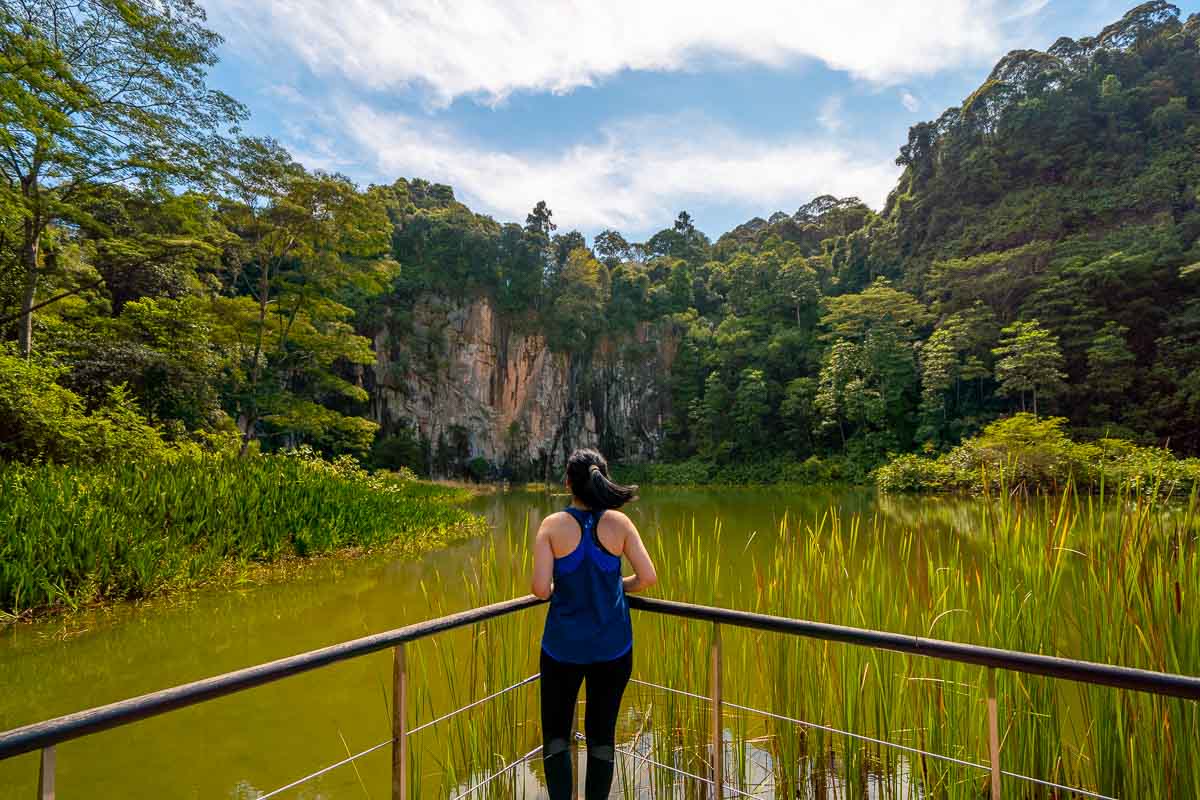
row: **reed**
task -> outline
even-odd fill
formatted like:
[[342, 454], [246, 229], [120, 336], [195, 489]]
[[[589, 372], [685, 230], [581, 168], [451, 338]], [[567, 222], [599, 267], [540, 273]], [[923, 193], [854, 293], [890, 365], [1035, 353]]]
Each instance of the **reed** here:
[[39, 609], [71, 608], [95, 601], [145, 597], [227, 576], [235, 581], [247, 568], [289, 557], [304, 557], [352, 548], [394, 547], [411, 554], [482, 531], [482, 519], [459, 507], [465, 491], [416, 482], [371, 477], [345, 464], [330, 464], [306, 457], [262, 456], [244, 458], [198, 457], [109, 464], [90, 467], [6, 465], [0, 468], [0, 610], [14, 618]]
[[[1058, 496], [986, 501], [949, 544], [885, 513], [845, 518], [833, 510], [805, 519], [780, 518], [771, 555], [731, 570], [716, 558], [721, 527], [666, 537], [645, 530], [662, 578], [657, 595], [702, 603], [730, 597], [729, 605], [753, 611], [1186, 674], [1200, 674], [1200, 627], [1195, 624], [1200, 583], [1200, 527], [1196, 495], [1182, 505], [1167, 505], [1146, 492], [1097, 499], [1068, 491]], [[729, 709], [725, 719], [726, 775], [740, 790], [764, 797], [980, 798], [987, 795], [987, 771], [863, 741], [852, 733], [980, 764], [988, 762], [985, 670], [979, 667], [732, 628], [723, 627], [726, 701], [813, 723], [808, 726]], [[999, 671], [997, 681], [1004, 770], [1119, 797], [1200, 798], [1200, 704]], [[709, 771], [708, 708], [706, 702], [634, 685], [618, 737], [656, 761], [704, 776]], [[698, 694], [707, 694], [709, 625], [635, 613], [635, 677]], [[455, 785], [465, 785], [467, 768], [478, 775], [537, 743], [535, 686], [505, 706], [472, 733], [461, 732], [445, 757]], [[456, 671], [469, 689], [466, 669], [487, 670], [479, 690], [532, 673], [542, 615], [534, 611], [477, 631], [468, 657], [439, 667]], [[620, 766], [620, 785], [645, 797], [706, 797], [707, 786], [625, 758]], [[499, 560], [482, 575], [467, 578], [479, 603], [526, 592], [527, 565]], [[1041, 786], [1005, 778], [1006, 797], [1046, 798], [1068, 796]]]

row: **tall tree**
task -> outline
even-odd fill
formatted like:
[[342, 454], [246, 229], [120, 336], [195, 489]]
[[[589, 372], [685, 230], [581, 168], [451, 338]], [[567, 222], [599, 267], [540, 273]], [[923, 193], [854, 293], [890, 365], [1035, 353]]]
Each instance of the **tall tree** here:
[[620, 233], [614, 230], [608, 229], [596, 235], [594, 243], [596, 253], [604, 264], [611, 269], [630, 258], [631, 252], [631, 245]]
[[1087, 351], [1087, 375], [1088, 391], [1094, 395], [1098, 411], [1112, 416], [1121, 405], [1121, 397], [1134, 382], [1136, 358], [1127, 345], [1128, 328], [1110, 320], [1096, 335]]
[[45, 231], [55, 220], [71, 216], [80, 198], [98, 186], [201, 177], [224, 129], [244, 118], [244, 109], [225, 94], [209, 89], [204, 81], [222, 38], [204, 27], [205, 13], [193, 0], [16, 0], [0, 5], [0, 68], [7, 72], [0, 98], [0, 178], [8, 195], [18, 201], [21, 215], [20, 256], [23, 271], [18, 338], [23, 355], [32, 352], [33, 310], [44, 266], [40, 250]]
[[769, 430], [765, 423], [771, 409], [770, 400], [770, 392], [761, 369], [747, 368], [741, 373], [732, 408], [732, 418], [736, 426], [735, 435], [742, 453], [753, 456], [766, 443]]
[[547, 342], [556, 349], [579, 353], [586, 352], [595, 342], [595, 338], [604, 328], [603, 311], [610, 298], [610, 283], [608, 270], [594, 258], [586, 248], [578, 247], [570, 253], [562, 272], [560, 293], [547, 313]]
[[314, 437], [346, 434], [359, 448], [369, 433], [326, 407], [320, 400], [340, 397], [353, 403], [367, 400], [364, 389], [336, 374], [336, 362], [368, 363], [372, 358], [369, 340], [356, 335], [347, 321], [353, 314], [344, 301], [355, 291], [371, 294], [384, 290], [399, 268], [389, 257], [391, 228], [379, 187], [362, 193], [345, 177], [307, 172], [272, 140], [244, 139], [230, 174], [232, 192], [239, 199], [222, 209], [225, 223], [243, 242], [232, 252], [227, 281], [237, 296], [221, 302], [222, 315], [242, 356], [242, 367], [232, 375], [234, 409], [246, 446], [258, 437], [264, 420], [280, 431]]
[[995, 373], [1001, 396], [1020, 396], [1022, 411], [1026, 409], [1025, 399], [1027, 394], [1032, 394], [1032, 411], [1037, 417], [1039, 393], [1043, 397], [1055, 395], [1064, 388], [1063, 356], [1057, 338], [1036, 320], [1015, 322], [1002, 329], [999, 346], [992, 350], [997, 359]]

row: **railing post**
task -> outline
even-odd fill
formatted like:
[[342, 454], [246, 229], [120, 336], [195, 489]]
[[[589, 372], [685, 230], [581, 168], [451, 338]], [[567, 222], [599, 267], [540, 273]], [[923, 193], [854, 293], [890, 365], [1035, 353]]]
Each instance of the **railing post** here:
[[55, 746], [51, 745], [41, 749], [41, 753], [39, 773], [38, 800], [55, 800], [55, 763], [56, 759]]
[[720, 625], [714, 621], [711, 651], [710, 681], [711, 715], [711, 735], [712, 763], [711, 776], [713, 783], [713, 799], [720, 800], [723, 796], [723, 737], [722, 714], [722, 654]]
[[393, 733], [392, 756], [392, 800], [408, 800], [408, 756], [407, 689], [408, 679], [405, 646], [402, 642], [394, 647], [393, 694]]
[[988, 667], [987, 672], [987, 702], [990, 764], [991, 772], [991, 800], [1000, 800], [1001, 789], [1000, 744], [999, 738], [996, 687], [995, 668]]

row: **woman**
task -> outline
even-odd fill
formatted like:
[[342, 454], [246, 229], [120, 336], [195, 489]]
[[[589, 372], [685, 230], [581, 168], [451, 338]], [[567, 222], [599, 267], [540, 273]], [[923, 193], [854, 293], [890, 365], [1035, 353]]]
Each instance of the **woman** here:
[[[566, 510], [549, 515], [539, 527], [534, 547], [533, 594], [551, 601], [542, 641], [540, 682], [544, 769], [550, 800], [568, 800], [572, 794], [573, 779], [569, 745], [577, 698], [582, 681], [587, 680], [585, 731], [587, 747], [586, 800], [602, 800], [609, 796], [614, 772], [615, 730], [620, 701], [632, 672], [632, 632], [626, 593], [644, 590], [656, 582], [656, 572], [634, 523], [617, 508], [636, 498], [636, 486], [628, 487], [611, 482], [604, 457], [592, 449], [576, 450], [568, 460], [565, 482], [573, 497]], [[621, 578], [621, 556], [628, 559], [635, 574]]]

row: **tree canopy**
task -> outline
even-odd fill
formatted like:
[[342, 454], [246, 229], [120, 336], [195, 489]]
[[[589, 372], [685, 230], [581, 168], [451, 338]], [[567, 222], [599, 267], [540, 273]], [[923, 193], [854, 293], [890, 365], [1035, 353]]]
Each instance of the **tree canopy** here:
[[[1008, 53], [962, 104], [912, 127], [895, 160], [904, 172], [878, 212], [852, 197], [819, 196], [792, 212], [755, 218], [711, 241], [686, 210], [642, 242], [610, 229], [591, 239], [556, 225], [552, 198], [537, 202], [523, 221], [501, 222], [468, 209], [448, 186], [413, 177], [369, 188], [300, 166], [276, 141], [238, 136], [243, 108], [204, 83], [219, 41], [189, 0], [4, 3], [0, 23], [0, 325], [37, 374], [77, 399], [50, 391], [46, 401], [85, 411], [134, 408], [167, 438], [236, 431], [246, 447], [310, 443], [329, 451], [378, 452], [414, 465], [467, 469], [471, 431], [454, 430], [439, 448], [407, 420], [391, 420], [381, 432], [368, 417], [374, 340], [404, 369], [440, 369], [413, 316], [421, 303], [489, 298], [506, 329], [536, 335], [571, 359], [572, 393], [587, 397], [604, 378], [596, 353], [643, 359], [648, 340], [672, 342], [660, 457], [716, 460], [841, 456], [865, 471], [892, 453], [950, 449], [997, 419], [1024, 409], [1059, 419], [1084, 438], [1116, 429], [1137, 440], [1200, 453], [1200, 19], [1185, 19], [1167, 2], [1145, 2], [1096, 35]], [[619, 456], [640, 431], [604, 430], [605, 446]]]

